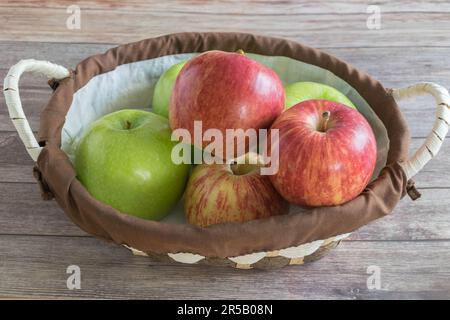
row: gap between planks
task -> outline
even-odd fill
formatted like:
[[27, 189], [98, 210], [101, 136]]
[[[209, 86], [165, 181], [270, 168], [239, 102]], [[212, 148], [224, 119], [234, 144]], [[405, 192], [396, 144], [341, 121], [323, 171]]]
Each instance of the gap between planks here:
[[[0, 233], [0, 237], [23, 238], [21, 237], [37, 238], [41, 237], [50, 238], [70, 238], [89, 239], [87, 238], [95, 239], [102, 243], [109, 245], [118, 245], [118, 244], [107, 242], [105, 240], [88, 234], [84, 235], [67, 235], [45, 234], [25, 234], [4, 233]], [[450, 238], [446, 239], [411, 239], [407, 240], [391, 239], [358, 239], [346, 238], [340, 242], [347, 242], [370, 243], [408, 243], [412, 242], [419, 243], [426, 243], [437, 242], [435, 243], [444, 242], [450, 242]]]
[[[412, 45], [407, 46], [398, 46], [394, 45], [386, 46], [381, 45], [377, 46], [357, 46], [351, 47], [329, 46], [317, 45], [319, 46], [314, 46], [315, 49], [324, 50], [330, 49], [341, 50], [376, 49], [403, 49], [407, 48], [418, 49], [427, 49], [431, 48], [438, 49], [446, 49], [450, 48], [450, 45]], [[18, 40], [0, 40], [0, 44], [3, 43], [7, 43], [12, 45], [17, 44], [29, 43], [31, 44], [56, 45], [60, 45], [64, 46], [71, 45], [85, 45], [102, 46], [114, 48], [115, 47], [126, 43], [107, 43], [83, 41], [74, 41], [69, 43], [60, 41], [40, 41]], [[0, 71], [5, 70], [9, 70], [6, 68], [0, 67]], [[284, 38], [287, 40], [296, 41], [292, 39]], [[278, 36], [280, 38], [284, 37]], [[131, 43], [133, 42], [126, 42]]]

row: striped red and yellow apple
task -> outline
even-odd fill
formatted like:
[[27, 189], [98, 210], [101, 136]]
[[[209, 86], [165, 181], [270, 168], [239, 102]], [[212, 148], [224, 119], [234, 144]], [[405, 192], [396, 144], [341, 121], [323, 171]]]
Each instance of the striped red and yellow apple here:
[[[279, 129], [279, 140], [277, 144], [279, 152], [279, 157], [272, 157], [272, 161], [278, 162], [274, 165], [279, 167], [278, 172], [270, 177], [271, 181], [276, 189], [285, 199], [294, 204], [308, 206], [329, 206], [342, 204], [354, 198], [361, 193], [368, 183], [374, 171], [377, 155], [376, 141], [371, 127], [365, 118], [356, 110], [336, 102], [325, 100], [307, 100], [292, 107], [283, 113], [273, 124], [271, 129]], [[276, 150], [275, 145], [270, 148]]]
[[269, 176], [260, 174], [260, 165], [255, 157], [252, 165], [249, 158], [258, 156], [254, 154], [247, 154], [245, 163], [239, 164], [202, 164], [195, 167], [186, 188], [184, 205], [186, 217], [189, 223], [204, 227], [214, 224], [228, 222], [241, 222], [288, 213], [289, 205], [277, 192], [269, 180]]

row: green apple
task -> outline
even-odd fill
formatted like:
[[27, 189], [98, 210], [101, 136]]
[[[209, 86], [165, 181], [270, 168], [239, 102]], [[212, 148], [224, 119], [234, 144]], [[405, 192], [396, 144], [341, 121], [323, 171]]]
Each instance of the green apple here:
[[75, 156], [75, 167], [78, 178], [93, 197], [115, 208], [124, 213], [147, 219], [158, 220], [164, 217], [182, 196], [189, 173], [190, 166], [186, 164], [177, 165], [172, 162], [171, 157], [172, 148], [176, 142], [171, 141], [171, 132], [167, 119], [153, 113], [140, 110], [122, 110], [107, 115], [94, 122], [83, 136], [77, 148]]
[[155, 113], [168, 118], [170, 97], [172, 92], [175, 81], [179, 73], [187, 61], [183, 61], [174, 65], [173, 65], [163, 73], [157, 82], [154, 91], [152, 106]]
[[285, 109], [288, 109], [293, 106], [303, 101], [308, 100], [315, 99], [328, 100], [336, 102], [341, 103], [350, 107], [356, 109], [355, 105], [342, 93], [336, 89], [330, 86], [324, 84], [312, 82], [297, 82], [287, 85], [285, 88], [286, 99], [285, 100]]

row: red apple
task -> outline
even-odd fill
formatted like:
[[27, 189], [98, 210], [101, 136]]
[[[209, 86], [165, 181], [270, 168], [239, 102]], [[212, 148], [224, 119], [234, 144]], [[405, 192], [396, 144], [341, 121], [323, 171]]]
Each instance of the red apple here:
[[[245, 54], [219, 51], [208, 51], [188, 61], [177, 77], [171, 97], [169, 109], [169, 119], [172, 130], [180, 128], [187, 129], [192, 137], [194, 137], [194, 120], [202, 121], [202, 134], [209, 129], [219, 129], [223, 136], [226, 136], [226, 129], [254, 129], [269, 128], [278, 115], [280, 115], [284, 108], [285, 93], [281, 80], [273, 70], [245, 56]], [[205, 148], [210, 142], [203, 140], [202, 145], [195, 143], [197, 147]], [[223, 148], [224, 152], [226, 147], [224, 143]], [[234, 157], [242, 154], [233, 154]]]
[[[240, 222], [288, 213], [289, 205], [276, 191], [269, 180], [269, 176], [260, 174], [260, 164], [253, 164], [247, 160], [245, 163], [231, 164], [203, 164], [196, 166], [189, 180], [185, 193], [185, 212], [188, 222], [203, 227], [213, 224], [228, 222]], [[254, 153], [246, 156], [257, 157]]]
[[[326, 100], [308, 100], [298, 104], [286, 111], [274, 122], [271, 129], [279, 129], [279, 139], [277, 143], [280, 157], [273, 157], [271, 161], [277, 161], [278, 172], [270, 177], [273, 184], [280, 194], [288, 201], [299, 205], [314, 206], [328, 206], [342, 204], [354, 198], [361, 193], [368, 183], [374, 171], [377, 155], [376, 141], [372, 130], [366, 119], [357, 111], [339, 103]], [[270, 148], [273, 154], [276, 149], [273, 144]]]

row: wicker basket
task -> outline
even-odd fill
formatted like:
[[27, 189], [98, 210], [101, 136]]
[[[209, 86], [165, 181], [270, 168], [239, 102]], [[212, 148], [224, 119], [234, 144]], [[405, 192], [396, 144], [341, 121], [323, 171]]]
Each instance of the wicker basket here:
[[[115, 48], [104, 54], [86, 59], [73, 71], [46, 61], [23, 60], [11, 67], [4, 81], [4, 95], [11, 119], [30, 156], [37, 164], [34, 171], [41, 188], [44, 199], [55, 198], [70, 218], [84, 230], [91, 234], [127, 247], [136, 255], [148, 256], [156, 260], [194, 264], [199, 263], [228, 266], [245, 269], [256, 268], [270, 268], [309, 262], [320, 258], [357, 228], [390, 212], [406, 191], [414, 198], [418, 196], [411, 179], [437, 154], [449, 129], [450, 117], [450, 97], [446, 89], [433, 83], [421, 83], [401, 89], [386, 90], [376, 81], [345, 63], [322, 52], [285, 40], [245, 34], [199, 33], [185, 33], [165, 36]], [[379, 185], [369, 188], [351, 204], [339, 208], [319, 209], [298, 217], [276, 217], [263, 221], [227, 225], [203, 229], [191, 226], [168, 226], [163, 223], [145, 221], [124, 215], [92, 199], [77, 180], [70, 162], [61, 150], [61, 129], [72, 103], [74, 93], [87, 84], [90, 79], [107, 72], [114, 72], [117, 66], [162, 56], [218, 49], [231, 51], [242, 47], [244, 51], [273, 56], [284, 56], [327, 69], [360, 90], [363, 98], [373, 102], [377, 95], [383, 97], [394, 111], [383, 120], [389, 132], [389, 127], [402, 126], [402, 118], [394, 101], [421, 95], [432, 95], [436, 101], [437, 109], [434, 126], [424, 143], [409, 160], [402, 158], [408, 150], [405, 146], [406, 129], [402, 131], [402, 141], [393, 134], [388, 138], [403, 150], [390, 150], [391, 171], [387, 170], [374, 181], [383, 180], [390, 185], [381, 192]], [[51, 79], [50, 84], [55, 91], [48, 105], [42, 113], [39, 143], [35, 137], [24, 114], [19, 95], [18, 81], [24, 72], [40, 73]], [[302, 230], [303, 235], [298, 235], [292, 225], [310, 224], [313, 220], [322, 224], [309, 234], [307, 229]], [[347, 210], [361, 207], [366, 202], [374, 213], [364, 215], [346, 214]], [[340, 213], [348, 226], [327, 225], [323, 219], [328, 211], [331, 221], [339, 221], [335, 214]], [[276, 226], [277, 233], [273, 239], [266, 239], [271, 226]], [[389, 194], [393, 189], [400, 194], [391, 199]], [[286, 227], [286, 235], [281, 235], [282, 225]], [[399, 175], [397, 182], [392, 178]]]

